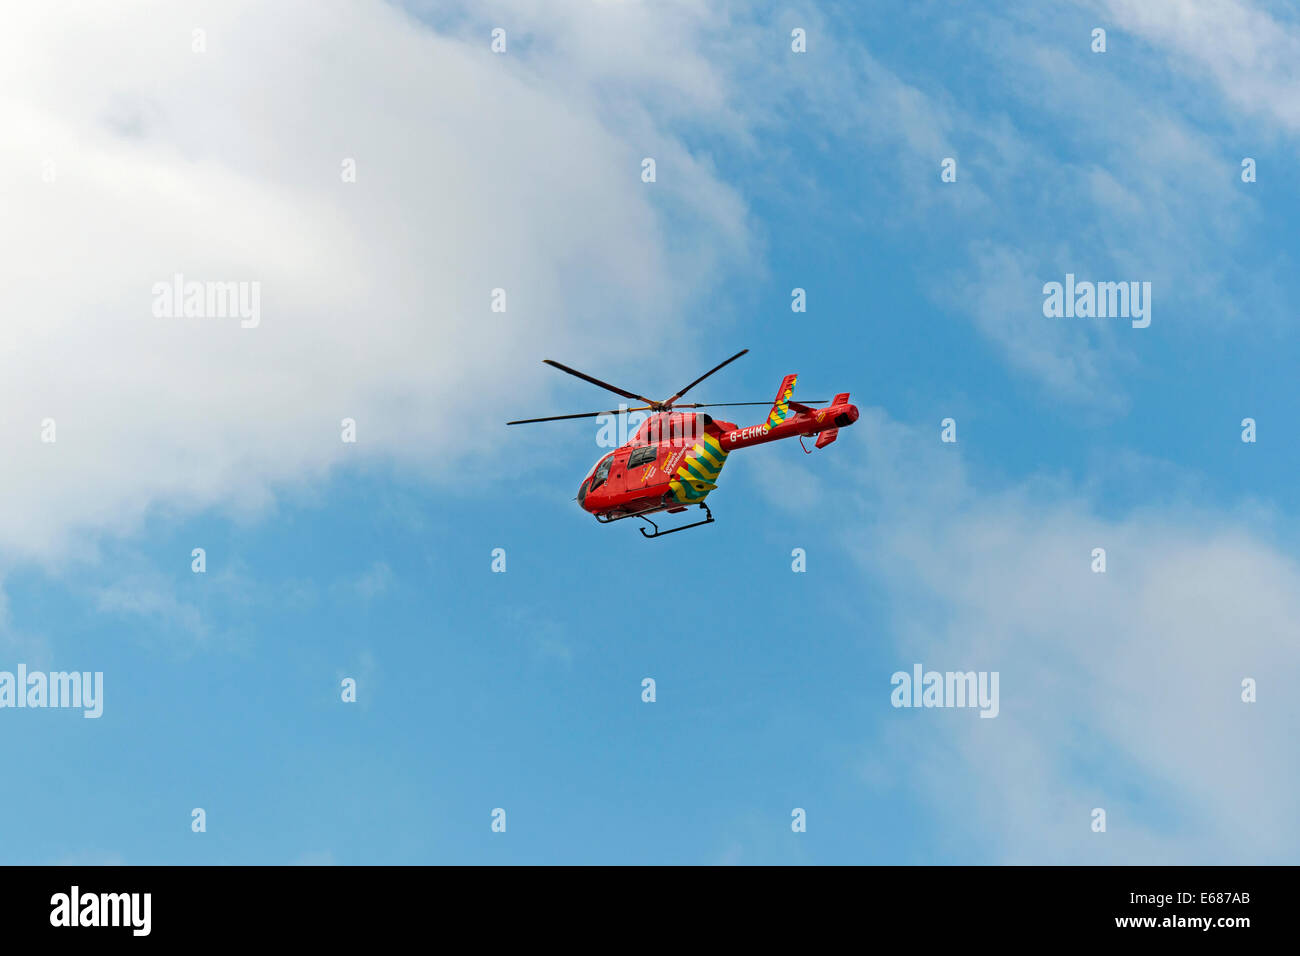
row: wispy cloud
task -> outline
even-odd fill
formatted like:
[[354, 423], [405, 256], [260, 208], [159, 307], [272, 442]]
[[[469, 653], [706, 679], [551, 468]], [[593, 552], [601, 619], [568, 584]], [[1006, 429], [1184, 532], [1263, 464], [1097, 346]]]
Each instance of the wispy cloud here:
[[153, 626], [165, 632], [174, 634], [179, 633], [195, 641], [204, 641], [211, 634], [211, 627], [196, 604], [180, 599], [169, 582], [159, 576], [124, 580], [93, 589], [94, 604], [98, 611], [112, 615], [144, 618]]
[[1278, 5], [1278, 12], [1288, 11], [1289, 21], [1274, 15], [1267, 5], [1235, 0], [1103, 0], [1087, 4], [1109, 16], [1122, 29], [1166, 51], [1170, 65], [1193, 82], [1210, 76], [1229, 108], [1266, 120], [1288, 134], [1300, 133], [1300, 78], [1295, 68], [1300, 59], [1300, 27], [1295, 20], [1294, 6]]
[[[983, 852], [1009, 862], [1285, 862], [1300, 852], [1300, 827], [1292, 811], [1300, 770], [1291, 732], [1300, 716], [1291, 688], [1300, 682], [1300, 647], [1292, 633], [1300, 612], [1300, 564], [1271, 540], [1271, 525], [1250, 508], [1238, 514], [1175, 504], [1103, 519], [1083, 493], [1041, 495], [1032, 481], [986, 492], [972, 486], [955, 457], [935, 440], [875, 414], [864, 414], [868, 482], [844, 539], [866, 571], [888, 584], [896, 617], [898, 662], [1001, 672], [1001, 715], [991, 722], [925, 719], [889, 723], [866, 766], [904, 761], [918, 792], [957, 830], [974, 832]], [[1090, 831], [1092, 808], [1106, 808], [1110, 822], [1105, 835]], [[1242, 680], [1258, 681], [1259, 703], [1242, 702]], [[1106, 549], [1107, 572], [1094, 574], [1092, 549]], [[874, 681], [884, 707], [889, 674]]]
[[376, 561], [362, 573], [354, 577], [340, 582], [342, 589], [368, 600], [384, 595], [396, 585], [396, 577], [390, 566], [386, 562]]

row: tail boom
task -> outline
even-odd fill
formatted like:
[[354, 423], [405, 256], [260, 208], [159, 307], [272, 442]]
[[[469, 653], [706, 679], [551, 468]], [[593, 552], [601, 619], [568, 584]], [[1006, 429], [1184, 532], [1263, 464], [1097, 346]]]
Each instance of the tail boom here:
[[859, 417], [858, 409], [849, 402], [849, 393], [839, 393], [827, 408], [814, 409], [791, 400], [797, 377], [791, 373], [783, 380], [772, 409], [765, 421], [760, 425], [732, 429], [721, 436], [721, 446], [727, 453], [737, 448], [761, 444], [789, 437], [819, 435], [817, 447], [824, 447], [834, 441], [840, 428], [852, 425]]

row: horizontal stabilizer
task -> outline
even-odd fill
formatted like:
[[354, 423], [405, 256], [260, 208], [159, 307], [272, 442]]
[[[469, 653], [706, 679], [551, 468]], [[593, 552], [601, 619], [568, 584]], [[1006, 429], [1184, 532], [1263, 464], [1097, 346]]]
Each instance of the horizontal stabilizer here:
[[838, 435], [838, 428], [831, 428], [819, 433], [815, 447], [819, 449], [824, 447], [835, 441]]

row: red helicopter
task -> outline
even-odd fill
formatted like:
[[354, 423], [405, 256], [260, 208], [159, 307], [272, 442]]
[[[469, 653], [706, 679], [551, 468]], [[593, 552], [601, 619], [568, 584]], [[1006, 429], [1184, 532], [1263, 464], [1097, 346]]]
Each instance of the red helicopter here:
[[[676, 404], [688, 390], [748, 352], [745, 348], [660, 403], [629, 392], [547, 358], [544, 363], [626, 398], [643, 402], [643, 406], [615, 410], [512, 421], [508, 425], [597, 417], [635, 411], [653, 412], [627, 443], [599, 459], [580, 486], [576, 500], [602, 524], [635, 516], [655, 530], [639, 529], [646, 538], [655, 538], [715, 521], [704, 499], [716, 488], [716, 482], [729, 454], [736, 449], [792, 437], [817, 437], [815, 448], [822, 448], [836, 440], [839, 428], [853, 424], [860, 417], [857, 407], [848, 402], [849, 393], [838, 393], [826, 408], [819, 409], [790, 400], [798, 376], [785, 375], [765, 422], [744, 429], [706, 414], [685, 414], [679, 410], [709, 407], [768, 406], [766, 402]], [[658, 512], [679, 513], [696, 504], [706, 512], [706, 519], [663, 531], [647, 516]]]

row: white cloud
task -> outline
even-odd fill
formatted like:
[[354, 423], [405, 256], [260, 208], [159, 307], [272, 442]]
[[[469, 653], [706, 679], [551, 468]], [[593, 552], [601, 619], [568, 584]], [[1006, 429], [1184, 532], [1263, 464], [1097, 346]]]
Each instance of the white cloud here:
[[[905, 762], [922, 795], [961, 839], [973, 838], [985, 858], [1016, 862], [1276, 863], [1294, 861], [1300, 842], [1293, 801], [1300, 782], [1294, 735], [1300, 713], [1293, 689], [1300, 684], [1300, 647], [1293, 622], [1300, 619], [1300, 565], [1271, 542], [1268, 518], [1256, 509], [1220, 514], [1173, 504], [1106, 520], [1083, 494], [1045, 494], [1031, 482], [989, 494], [973, 488], [950, 447], [866, 410], [860, 420], [868, 461], [854, 463], [853, 474], [871, 476], [845, 543], [889, 586], [896, 620], [894, 652], [899, 669], [994, 670], [1001, 672], [1001, 715], [995, 720], [968, 719], [968, 712], [898, 712], [909, 719], [891, 722], [864, 769], [864, 779], [878, 779], [885, 767]], [[1108, 809], [1108, 833], [1093, 834], [1089, 814], [1094, 806]], [[1241, 702], [1241, 681], [1249, 676], [1259, 682], [1259, 703]], [[1091, 572], [1092, 548], [1107, 549], [1107, 573]], [[868, 681], [887, 708], [889, 673]]]
[[1277, 124], [1288, 133], [1300, 132], [1300, 77], [1295, 70], [1300, 58], [1300, 31], [1294, 22], [1282, 22], [1261, 6], [1238, 0], [1104, 0], [1098, 5], [1122, 29], [1171, 52], [1170, 62], [1195, 79], [1210, 75], [1232, 108]]
[[[1067, 5], [1034, 2], [964, 10], [959, 33], [923, 8], [906, 12], [938, 40], [943, 65], [906, 59], [875, 37], [898, 27], [892, 18], [866, 39], [836, 23], [815, 22], [808, 69], [771, 63], [748, 93], [760, 101], [798, 103], [797, 134], [834, 156], [870, 171], [854, 178], [855, 202], [846, 206], [839, 191], [825, 197], [827, 211], [838, 217], [861, 214], [863, 231], [882, 232], [918, 249], [916, 282], [941, 307], [972, 322], [1013, 372], [1066, 403], [1112, 416], [1128, 407], [1124, 376], [1159, 336], [1220, 334], [1227, 321], [1285, 315], [1286, 264], [1260, 263], [1256, 254], [1230, 255], [1250, 241], [1266, 213], [1238, 181], [1240, 144], [1229, 134], [1240, 111], [1231, 103], [1207, 111], [1205, 97], [1188, 97], [1187, 56], [1178, 51], [1169, 59], [1137, 53], [1117, 39], [1108, 59], [1089, 52], [1088, 32], [1062, 31], [1061, 24], [1079, 17]], [[1149, 281], [1153, 284], [1155, 333], [1143, 333], [1107, 320], [1057, 321], [1043, 317], [1041, 287], [1069, 272], [1094, 281]], [[1285, 74], [1278, 68], [1253, 91], [1282, 93]], [[940, 161], [957, 158], [958, 182], [940, 184]], [[946, 59], [960, 49], [961, 63], [950, 67]], [[966, 74], [982, 77], [978, 84], [961, 83]], [[786, 115], [775, 108], [749, 114]], [[1167, 11], [1155, 3], [1132, 6]]]
[[[0, 513], [0, 560], [56, 557], [85, 546], [76, 533], [129, 533], [151, 508], [256, 510], [267, 505], [280, 485], [318, 477], [343, 461], [380, 458], [441, 474], [491, 441], [485, 430], [463, 427], [465, 410], [493, 423], [552, 383], [538, 360], [554, 351], [579, 364], [640, 353], [674, 327], [685, 303], [746, 251], [745, 208], [733, 191], [674, 137], [671, 121], [718, 111], [722, 100], [709, 63], [664, 17], [651, 22], [636, 8], [602, 10], [610, 35], [578, 30], [557, 38], [565, 57], [493, 56], [485, 32], [440, 35], [386, 4], [294, 1], [269, 5], [241, 0], [196, 10], [167, 2], [144, 2], [108, 11], [92, 3], [53, 3], [8, 11], [0, 47], [0, 176], [5, 214], [0, 230], [0, 354], [4, 355], [1, 495], [15, 506]], [[262, 324], [241, 330], [237, 319], [159, 319], [151, 315], [153, 285], [180, 273], [191, 279], [261, 282]], [[674, 89], [670, 115], [618, 111], [615, 87], [626, 101], [651, 90]], [[536, 34], [583, 22], [577, 8], [530, 24]], [[659, 183], [639, 181], [643, 155], [659, 158]], [[490, 289], [507, 289], [508, 313], [489, 312]], [[340, 420], [357, 419], [358, 444], [340, 442]], [[45, 418], [56, 420], [57, 443], [39, 441]], [[357, 162], [357, 183], [341, 182], [341, 162]], [[206, 30], [207, 52], [190, 49], [195, 27]], [[649, 39], [653, 55], [623, 56]], [[55, 181], [42, 182], [46, 161], [54, 163]]]
[[[1120, 351], [1105, 327], [1086, 329], [1082, 322], [1070, 323], [1045, 318], [1042, 313], [1044, 274], [1039, 261], [1006, 245], [975, 241], [968, 250], [971, 268], [952, 284], [950, 291], [934, 296], [969, 313], [978, 329], [1000, 348], [1008, 364], [1067, 400], [1109, 410], [1123, 407], [1125, 400], [1115, 384], [1112, 368]], [[1050, 276], [1048, 281], [1063, 281], [1062, 275]]]

